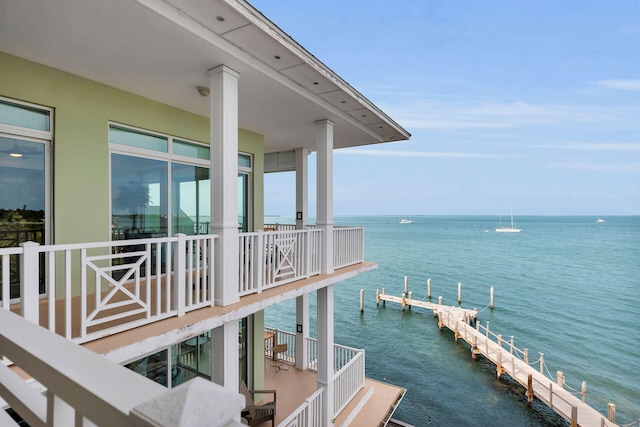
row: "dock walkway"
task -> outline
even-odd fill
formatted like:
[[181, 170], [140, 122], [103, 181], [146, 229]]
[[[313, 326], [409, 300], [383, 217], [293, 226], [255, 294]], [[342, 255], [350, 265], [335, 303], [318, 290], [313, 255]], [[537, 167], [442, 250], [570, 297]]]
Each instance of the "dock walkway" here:
[[[459, 307], [443, 305], [409, 298], [386, 295], [383, 289], [383, 293], [376, 293], [376, 303], [388, 301], [401, 304], [403, 308], [408, 307], [420, 307], [431, 310], [438, 319], [439, 329], [446, 327], [452, 331], [456, 340], [462, 339], [470, 345], [473, 358], [480, 354], [495, 364], [498, 378], [503, 374], [507, 374], [519, 383], [525, 388], [527, 397], [530, 403], [536, 397], [550, 408], [571, 423], [571, 427], [613, 427], [617, 425], [567, 390], [563, 389], [562, 383], [556, 383], [528, 364], [528, 353], [513, 346], [513, 342], [504, 342], [501, 335], [495, 335], [476, 321], [477, 310], [470, 310]], [[494, 335], [497, 340], [493, 340]]]

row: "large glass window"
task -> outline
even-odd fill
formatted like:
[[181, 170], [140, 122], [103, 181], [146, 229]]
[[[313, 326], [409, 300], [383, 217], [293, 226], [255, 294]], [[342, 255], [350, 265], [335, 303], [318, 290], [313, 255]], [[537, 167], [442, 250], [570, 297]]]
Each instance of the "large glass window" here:
[[118, 154], [112, 154], [111, 158], [112, 227], [115, 240], [157, 237], [166, 236], [168, 231], [167, 217], [168, 211], [167, 183], [168, 169], [167, 162]]
[[[0, 98], [0, 247], [16, 247], [25, 242], [31, 241], [43, 244], [48, 243], [47, 233], [48, 205], [49, 196], [48, 181], [49, 166], [48, 153], [51, 137], [51, 118], [52, 112], [48, 109], [22, 104]], [[19, 298], [20, 260], [19, 256], [10, 256], [9, 261], [9, 283], [4, 283], [0, 279], [0, 300], [2, 296], [2, 286], [9, 286], [10, 299]], [[44, 256], [41, 261], [40, 293], [45, 293], [44, 266]], [[0, 265], [0, 278], [4, 276], [3, 265]]]
[[[131, 128], [122, 125], [110, 124], [109, 129], [109, 139], [111, 152], [112, 230], [113, 240], [153, 237], [157, 235], [173, 235], [177, 233], [194, 234], [208, 234], [211, 215], [211, 185], [209, 175], [210, 149], [207, 145]], [[250, 231], [250, 191], [252, 156], [245, 154], [238, 154], [238, 222], [240, 231]]]
[[172, 163], [172, 233], [197, 234], [209, 234], [210, 212], [210, 188], [209, 171], [207, 168], [177, 163]]

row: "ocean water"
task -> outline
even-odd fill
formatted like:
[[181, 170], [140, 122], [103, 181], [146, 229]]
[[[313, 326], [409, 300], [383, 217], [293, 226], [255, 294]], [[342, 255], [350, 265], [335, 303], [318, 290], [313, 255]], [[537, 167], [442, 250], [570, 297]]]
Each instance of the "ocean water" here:
[[[431, 277], [433, 301], [442, 295], [444, 304], [457, 305], [457, 283], [462, 282], [462, 307], [479, 309], [478, 320], [506, 340], [513, 335], [516, 348], [528, 348], [531, 362], [538, 360], [540, 352], [544, 353], [545, 365], [554, 379], [557, 371], [563, 371], [566, 385], [578, 392], [584, 380], [587, 386], [587, 403], [605, 415], [608, 403], [616, 404], [616, 423], [639, 425], [640, 411], [640, 217], [605, 217], [607, 223], [596, 223], [596, 217], [516, 217], [516, 227], [523, 229], [520, 234], [494, 233], [501, 218], [486, 216], [412, 216], [413, 224], [399, 225], [400, 217], [336, 217], [336, 225], [365, 225], [365, 260], [379, 263], [379, 269], [335, 285], [335, 343], [366, 349], [366, 372], [369, 377], [405, 387], [407, 392], [394, 417], [417, 426], [564, 426], [569, 424], [538, 401], [528, 406], [522, 387], [507, 376], [497, 379], [494, 365], [480, 357], [472, 361], [469, 346], [462, 341], [456, 343], [450, 330], [439, 331], [431, 312], [415, 308], [404, 312], [397, 304], [375, 307], [375, 290], [385, 288], [388, 294], [402, 294], [405, 275], [415, 299], [427, 299], [426, 279]], [[266, 311], [266, 324], [289, 330], [295, 330], [295, 304], [290, 301]], [[359, 312], [359, 289], [365, 289], [365, 311]], [[495, 306], [492, 311], [488, 306], [491, 285], [495, 290]], [[315, 330], [315, 299], [311, 297], [312, 334]]]

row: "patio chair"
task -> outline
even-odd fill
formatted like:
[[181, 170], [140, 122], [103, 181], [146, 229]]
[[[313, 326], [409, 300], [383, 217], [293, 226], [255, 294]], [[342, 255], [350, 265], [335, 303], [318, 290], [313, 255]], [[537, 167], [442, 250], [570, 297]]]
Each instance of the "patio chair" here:
[[288, 370], [288, 366], [285, 361], [284, 356], [288, 350], [288, 346], [286, 342], [282, 344], [277, 344], [272, 348], [273, 357], [270, 365], [276, 367], [276, 372], [279, 372], [281, 370]]
[[[240, 393], [245, 396], [246, 407], [242, 411], [241, 415], [245, 422], [250, 426], [256, 426], [266, 421], [271, 420], [272, 427], [275, 425], [276, 401], [276, 390], [249, 390], [243, 380], [240, 386]], [[273, 394], [273, 401], [265, 403], [261, 405], [256, 405], [254, 401], [254, 394]]]

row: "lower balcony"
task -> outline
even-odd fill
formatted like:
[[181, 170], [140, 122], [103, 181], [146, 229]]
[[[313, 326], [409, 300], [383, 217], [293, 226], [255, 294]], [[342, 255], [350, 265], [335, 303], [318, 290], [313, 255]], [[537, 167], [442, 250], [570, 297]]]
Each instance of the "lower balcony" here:
[[[212, 419], [228, 420], [219, 424], [207, 422], [211, 426], [238, 426], [245, 399], [236, 400], [238, 395], [200, 378], [188, 381], [168, 390], [155, 381], [97, 355], [12, 313], [0, 310], [0, 347], [8, 357], [0, 366], [1, 399], [0, 407], [10, 406], [20, 418], [32, 426], [103, 425], [136, 426], [195, 426], [195, 417], [203, 413]], [[320, 409], [326, 396], [325, 388], [319, 388], [315, 371], [317, 342], [313, 339], [305, 339], [307, 370], [296, 369], [295, 334], [266, 328], [265, 333], [274, 337], [275, 342], [287, 344], [287, 350], [277, 355], [267, 339], [264, 363], [265, 389], [277, 390], [275, 424], [284, 427], [301, 426], [385, 425], [404, 395], [405, 389], [367, 379], [364, 375], [365, 351], [338, 345], [334, 347], [335, 372], [329, 383], [335, 398], [329, 404], [334, 417], [328, 423]], [[184, 352], [176, 358], [176, 368], [186, 369], [194, 363], [194, 356]], [[0, 425], [16, 425], [4, 411], [0, 411]], [[198, 357], [207, 358], [207, 347], [203, 347]], [[171, 405], [162, 404], [171, 400]]]

